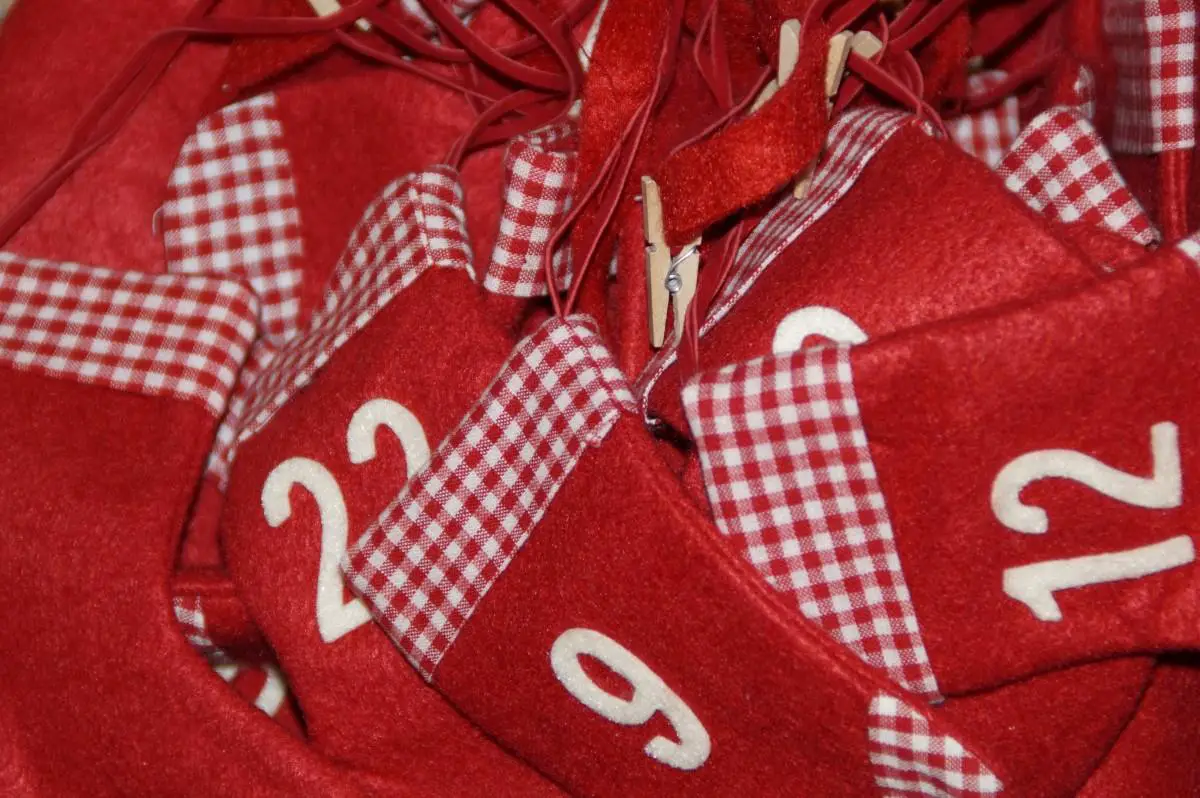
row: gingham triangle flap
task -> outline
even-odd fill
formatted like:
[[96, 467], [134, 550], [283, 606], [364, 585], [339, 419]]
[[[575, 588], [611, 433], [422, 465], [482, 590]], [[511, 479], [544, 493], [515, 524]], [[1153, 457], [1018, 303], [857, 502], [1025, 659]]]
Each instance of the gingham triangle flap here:
[[[510, 143], [505, 154], [506, 185], [498, 235], [483, 283], [484, 288], [493, 293], [516, 297], [544, 296], [548, 293], [542, 262], [550, 237], [569, 211], [577, 170], [576, 135], [572, 123], [560, 123], [517, 138]], [[558, 288], [563, 290], [570, 280], [570, 247], [559, 246], [552, 261]]]
[[949, 798], [1002, 794], [1004, 785], [984, 763], [953, 737], [938, 730], [935, 724], [917, 710], [896, 697], [881, 693], [873, 698], [868, 710], [868, 754], [874, 780], [884, 798], [904, 796], [943, 796]]
[[1115, 122], [1111, 140], [1115, 152], [1146, 154], [1195, 147], [1195, 117], [1197, 38], [1197, 12], [1194, 0], [1107, 0], [1104, 4], [1104, 28], [1117, 73]]
[[240, 369], [255, 336], [259, 306], [251, 290], [239, 282], [206, 277], [122, 272], [20, 257], [0, 251], [0, 364], [24, 371], [153, 396], [170, 396], [199, 402], [217, 418], [222, 415]]
[[586, 316], [550, 320], [521, 342], [489, 387], [437, 449], [426, 468], [409, 481], [398, 496], [347, 553], [342, 563], [350, 584], [412, 665], [430, 681], [436, 668], [487, 592], [520, 550], [588, 446], [599, 445], [624, 409], [632, 409], [632, 399], [623, 377]]
[[683, 405], [697, 447], [705, 486], [719, 530], [785, 600], [867, 663], [883, 670], [897, 683], [934, 701], [939, 697], [938, 687], [921, 635], [855, 396], [847, 347], [838, 345], [757, 359], [700, 375], [684, 386]]
[[289, 153], [283, 146], [283, 133], [273, 94], [264, 94], [225, 107], [202, 120], [184, 145], [168, 182], [168, 198], [159, 212], [168, 272], [223, 275], [248, 281], [260, 299], [264, 337], [281, 340], [295, 333], [299, 325], [302, 274], [298, 262], [303, 249], [298, 202]]
[[1143, 246], [1159, 241], [1161, 235], [1131, 192], [1098, 134], [1080, 108], [1056, 107], [1041, 113], [1027, 125], [996, 169], [1008, 189], [1015, 192], [1032, 210], [1063, 222], [1083, 221], [1107, 228]]
[[446, 166], [437, 166], [420, 173], [411, 174], [390, 183], [366, 209], [332, 275], [322, 303], [301, 333], [255, 359], [258, 371], [250, 375], [229, 418], [230, 430], [222, 459], [229, 462], [233, 445], [242, 443], [261, 430], [292, 395], [307, 386], [338, 349], [365, 327], [391, 300], [431, 268], [463, 269], [474, 279], [463, 208], [463, 195], [456, 171]]
[[[1010, 95], [999, 102], [969, 113], [965, 113], [946, 122], [946, 127], [951, 139], [964, 151], [994, 168], [1020, 132], [1020, 116], [1018, 98], [1014, 95]], [[990, 70], [968, 76], [966, 89], [968, 98], [979, 97], [1005, 80], [1008, 74], [1000, 70]]]

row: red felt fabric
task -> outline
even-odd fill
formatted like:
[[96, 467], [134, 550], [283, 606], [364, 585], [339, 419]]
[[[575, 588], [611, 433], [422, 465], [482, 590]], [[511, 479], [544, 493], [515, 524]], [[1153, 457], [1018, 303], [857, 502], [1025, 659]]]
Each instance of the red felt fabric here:
[[[1195, 266], [1166, 251], [1142, 266], [1125, 270], [1088, 289], [907, 334], [858, 348], [852, 353], [856, 392], [929, 654], [945, 693], [976, 691], [1034, 673], [1115, 654], [1196, 647], [1195, 561], [1140, 578], [1091, 584], [1054, 593], [1063, 620], [1043, 620], [1001, 589], [1006, 570], [1032, 563], [1128, 550], [1188, 534], [1196, 486], [1189, 385], [1199, 357], [1187, 331], [1200, 303]], [[1078, 450], [1126, 473], [1149, 474], [1151, 425], [1166, 421], [1178, 424], [1183, 486], [1181, 507], [1151, 510], [1115, 500], [1067, 479], [1039, 479], [1020, 493], [1023, 503], [1047, 508], [1051, 527], [1046, 534], [1023, 534], [1002, 526], [989, 503], [993, 482], [1007, 463], [1027, 452], [1049, 449]], [[999, 637], [1007, 642], [1000, 648], [987, 643]]]
[[[192, 129], [211, 84], [222, 65], [226, 48], [213, 43], [192, 43], [186, 47], [116, 136], [70, 178], [30, 222], [5, 247], [23, 254], [123, 269], [163, 271], [161, 250], [152, 228], [152, 217], [164, 199], [166, 183], [182, 143]], [[187, 0], [116, 5], [95, 0], [66, 3], [47, 0], [20, 3], [0, 30], [0, 119], [23, 121], [0, 126], [0, 214], [6, 213], [56, 159], [79, 115], [140, 44], [159, 29], [179, 22], [193, 3]]]
[[181, 569], [173, 575], [171, 582], [172, 595], [191, 602], [198, 599], [204, 615], [206, 635], [214, 645], [239, 661], [267, 662], [273, 659], [259, 629], [255, 625], [227, 572], [222, 568], [198, 568]]
[[[893, 689], [813, 627], [785, 615], [746, 564], [730, 554], [681, 492], [679, 484], [657, 461], [640, 419], [625, 415], [598, 449], [588, 449], [521, 550], [481, 601], [435, 673], [435, 684], [480, 726], [574, 792], [593, 796], [778, 794], [783, 784], [789, 794], [832, 796], [874, 795], [866, 749], [867, 704], [877, 691]], [[564, 631], [579, 627], [599, 630], [641, 659], [693, 710], [711, 737], [711, 754], [701, 768], [681, 771], [651, 759], [642, 750], [653, 735], [675, 736], [660, 714], [641, 726], [620, 726], [602, 718], [573, 697], [557, 679], [548, 659], [551, 646]]]
[[1194, 711], [1192, 700], [1200, 686], [1200, 669], [1193, 657], [1169, 657], [1160, 662], [1135, 716], [1097, 771], [1079, 793], [1080, 798], [1122, 798], [1135, 795], [1180, 796], [1200, 794], [1200, 759], [1194, 755], [1200, 736], [1200, 714]]
[[[838, 309], [872, 337], [1058, 286], [1085, 282], [1100, 272], [1056, 238], [1044, 222], [1012, 195], [987, 167], [953, 147], [910, 128], [894, 133], [841, 201], [777, 257], [735, 309], [700, 342], [701, 367], [713, 368], [770, 352], [776, 329], [785, 316], [801, 307], [819, 305]], [[662, 376], [651, 395], [652, 413], [685, 430], [679, 398], [682, 371], [677, 363]]]
[[730, 126], [709, 139], [681, 150], [666, 161], [654, 174], [661, 190], [665, 239], [673, 248], [686, 244], [716, 222], [771, 195], [804, 171], [820, 152], [828, 126], [824, 81], [828, 36], [822, 27], [815, 26], [802, 34], [801, 56], [791, 77], [757, 113]]
[[[9, 751], [7, 767], [40, 795], [331, 795], [376, 791], [378, 783], [355, 785], [349, 774], [314, 754], [230, 690], [184, 640], [172, 612], [168, 584], [179, 529], [213, 429], [212, 417], [197, 403], [157, 399], [0, 369], [0, 427], [6, 430], [5, 457], [0, 458], [0, 530], [6, 543], [0, 566], [6, 599], [0, 603], [0, 689], [0, 722], [9, 727], [1, 751]], [[390, 795], [427, 793], [431, 781], [418, 773], [386, 786]]]
[[368, 462], [352, 465], [347, 448], [347, 431], [355, 411], [370, 399], [385, 398], [400, 403], [418, 419], [431, 449], [460, 419], [509, 353], [509, 340], [488, 323], [477, 289], [462, 272], [434, 269], [399, 294], [373, 321], [338, 350], [309, 386], [287, 403], [265, 428], [242, 446], [234, 466], [222, 526], [229, 569], [253, 616], [277, 654], [303, 714], [312, 746], [338, 760], [399, 776], [418, 768], [440, 773], [444, 792], [474, 794], [485, 783], [492, 794], [523, 796], [556, 793], [544, 780], [496, 748], [431, 690], [397, 653], [381, 629], [369, 621], [327, 644], [317, 626], [318, 567], [323, 555], [322, 525], [313, 495], [298, 487], [291, 490], [292, 514], [284, 524], [273, 528], [264, 517], [263, 486], [272, 470], [291, 457], [305, 457], [319, 462], [333, 474], [345, 499], [353, 539], [385, 508], [406, 481], [407, 455], [393, 434], [376, 435], [377, 456]]

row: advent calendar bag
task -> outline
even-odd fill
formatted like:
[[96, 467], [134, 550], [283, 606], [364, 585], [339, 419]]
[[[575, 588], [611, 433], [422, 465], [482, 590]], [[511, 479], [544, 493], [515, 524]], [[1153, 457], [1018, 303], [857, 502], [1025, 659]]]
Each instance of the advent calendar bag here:
[[0, 500], [5, 554], [0, 561], [6, 592], [0, 617], [3, 657], [0, 666], [0, 720], [5, 727], [3, 789], [43, 795], [146, 795], [343, 793], [345, 777], [231, 692], [185, 641], [172, 612], [169, 581], [180, 530], [213, 431], [253, 335], [258, 307], [246, 285], [211, 278], [143, 275], [4, 255], [0, 256], [0, 423], [5, 439]]

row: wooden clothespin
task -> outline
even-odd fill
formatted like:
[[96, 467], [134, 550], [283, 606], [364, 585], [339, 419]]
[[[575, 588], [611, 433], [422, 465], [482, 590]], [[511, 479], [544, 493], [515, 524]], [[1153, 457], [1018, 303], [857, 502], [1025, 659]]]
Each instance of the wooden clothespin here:
[[[321, 17], [330, 16], [343, 10], [339, 0], [308, 0], [309, 4], [317, 15]], [[364, 32], [370, 30], [370, 25], [368, 21], [364, 19], [359, 19], [354, 23], [358, 28]]]
[[684, 246], [674, 259], [665, 241], [660, 192], [656, 182], [650, 176], [642, 176], [642, 204], [645, 240], [649, 337], [652, 347], [659, 348], [665, 343], [667, 309], [673, 305], [675, 339], [680, 340], [687, 311], [694, 297], [698, 279], [700, 237]]
[[[864, 58], [872, 58], [883, 49], [883, 44], [877, 37], [866, 31], [853, 32], [843, 31], [831, 37], [826, 65], [825, 88], [828, 108], [832, 110], [833, 100], [839, 90], [849, 57], [852, 52]], [[802, 198], [808, 190], [816, 164], [814, 162], [795, 183], [793, 189], [793, 197]]]

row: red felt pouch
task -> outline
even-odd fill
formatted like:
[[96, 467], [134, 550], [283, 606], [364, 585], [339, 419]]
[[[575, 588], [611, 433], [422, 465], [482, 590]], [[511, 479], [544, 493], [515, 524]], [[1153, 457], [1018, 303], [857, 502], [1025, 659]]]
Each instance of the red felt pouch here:
[[728, 795], [736, 791], [858, 796], [954, 790], [963, 795], [995, 794], [1003, 780], [961, 744], [952, 728], [917, 708], [921, 701], [864, 666], [811, 627], [796, 624], [782, 613], [746, 566], [728, 553], [658, 461], [651, 441], [632, 410], [632, 395], [587, 317], [549, 320], [521, 343], [468, 414], [348, 553], [344, 566], [351, 581], [408, 661], [483, 729], [576, 794]]
[[346, 778], [236, 696], [189, 647], [175, 621], [168, 586], [180, 529], [218, 417], [254, 333], [258, 306], [246, 285], [203, 277], [153, 276], [17, 258], [5, 252], [0, 255], [0, 410], [4, 455], [0, 460], [0, 528], [5, 542], [0, 563], [6, 598], [0, 605], [0, 721], [5, 727], [3, 792], [23, 786], [40, 795], [342, 794]]
[[[702, 377], [684, 393], [715, 512], [776, 589], [792, 591], [845, 633], [847, 620], [886, 617], [919, 644], [916, 661], [897, 661], [901, 678], [913, 663], [944, 695], [976, 691], [1064, 665], [1119, 654], [1195, 646], [1187, 615], [1192, 588], [1191, 539], [1185, 535], [1188, 448], [1180, 387], [1187, 379], [1186, 324], [1196, 302], [1193, 265], [1173, 251], [1086, 290], [898, 335], [852, 350], [829, 348], [731, 366]], [[877, 633], [843, 639], [869, 661], [896, 646]]]
[[349, 534], [358, 534], [429, 456], [430, 446], [451, 428], [504, 359], [510, 345], [504, 334], [488, 323], [473, 273], [457, 174], [441, 167], [395, 180], [368, 206], [335, 270], [325, 298], [304, 331], [281, 348], [248, 395], [222, 526], [227, 564], [240, 593], [277, 654], [304, 715], [312, 745], [338, 759], [397, 774], [421, 767], [440, 772], [447, 788], [465, 792], [483, 781], [512, 795], [540, 794], [554, 789], [482, 737], [400, 661], [359, 600], [344, 591], [338, 564]]

